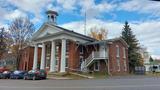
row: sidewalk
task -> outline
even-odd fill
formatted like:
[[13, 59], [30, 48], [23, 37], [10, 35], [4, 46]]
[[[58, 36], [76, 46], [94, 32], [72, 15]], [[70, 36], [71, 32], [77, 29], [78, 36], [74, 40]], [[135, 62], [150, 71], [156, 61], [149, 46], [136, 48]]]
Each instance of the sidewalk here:
[[72, 78], [64, 77], [48, 77], [48, 79], [53, 80], [72, 80]]

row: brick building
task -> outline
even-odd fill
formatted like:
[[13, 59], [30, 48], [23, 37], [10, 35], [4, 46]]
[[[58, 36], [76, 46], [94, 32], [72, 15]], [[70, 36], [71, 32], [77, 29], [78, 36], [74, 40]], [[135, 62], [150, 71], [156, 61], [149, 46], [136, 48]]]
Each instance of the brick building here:
[[[107, 72], [111, 74], [119, 74], [128, 73], [128, 53], [127, 55], [128, 46], [124, 40], [120, 38], [111, 39], [107, 40], [99, 41], [95, 39], [75, 32], [70, 30], [65, 29], [56, 25], [56, 16], [58, 16], [57, 12], [52, 11], [48, 11], [47, 13], [48, 17], [48, 22], [44, 23], [38, 31], [33, 35], [32, 40], [34, 47], [24, 50], [24, 54], [28, 52], [29, 53], [27, 59], [24, 55], [21, 60], [21, 68], [28, 70], [32, 68], [33, 69], [47, 69], [51, 72], [55, 72], [80, 71], [90, 71], [103, 72]], [[26, 65], [25, 63], [31, 63]]]

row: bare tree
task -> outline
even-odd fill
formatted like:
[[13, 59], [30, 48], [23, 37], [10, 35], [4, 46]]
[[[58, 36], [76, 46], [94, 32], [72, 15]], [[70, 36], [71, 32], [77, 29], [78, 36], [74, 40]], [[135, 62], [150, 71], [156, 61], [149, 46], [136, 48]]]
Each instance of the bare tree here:
[[17, 63], [16, 67], [17, 67], [18, 70], [20, 59], [20, 52], [22, 48], [28, 45], [29, 45], [30, 40], [35, 30], [33, 23], [27, 18], [17, 17], [19, 18], [17, 18], [14, 20], [13, 21], [10, 25], [9, 27], [9, 31], [12, 41], [12, 45], [11, 49], [13, 54], [15, 55]]
[[98, 40], [103, 40], [107, 39], [107, 37], [108, 31], [104, 28], [99, 28], [99, 29], [96, 27], [92, 27], [90, 30], [89, 36]]
[[0, 28], [0, 60], [1, 58], [1, 57], [4, 53], [8, 51], [9, 41], [10, 37], [9, 39], [9, 34], [4, 27], [2, 28]]

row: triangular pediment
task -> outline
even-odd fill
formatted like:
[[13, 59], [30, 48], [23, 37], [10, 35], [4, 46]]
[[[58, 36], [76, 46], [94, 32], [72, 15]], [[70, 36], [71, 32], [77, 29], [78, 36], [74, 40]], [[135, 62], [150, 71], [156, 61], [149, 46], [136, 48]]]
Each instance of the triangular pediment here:
[[55, 34], [53, 33], [57, 33], [62, 31], [64, 31], [58, 28], [53, 25], [48, 24], [44, 23], [46, 24], [43, 24], [39, 30], [33, 35], [32, 40], [33, 40], [44, 37], [50, 35]]

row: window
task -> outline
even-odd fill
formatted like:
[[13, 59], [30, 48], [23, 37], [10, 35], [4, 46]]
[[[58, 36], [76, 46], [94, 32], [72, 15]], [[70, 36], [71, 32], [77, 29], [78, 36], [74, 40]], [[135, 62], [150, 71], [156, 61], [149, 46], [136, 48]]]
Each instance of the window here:
[[123, 49], [123, 58], [126, 58], [126, 50], [124, 46]]
[[67, 41], [66, 44], [66, 54], [70, 53], [69, 52], [69, 41]]
[[59, 57], [57, 55], [55, 65], [58, 65], [59, 61]]
[[117, 67], [118, 67], [117, 71], [120, 71], [120, 59], [118, 57], [116, 61], [117, 61]]
[[83, 54], [83, 46], [80, 46], [80, 54]]
[[68, 68], [68, 56], [66, 56], [65, 67]]
[[118, 45], [116, 45], [116, 57], [120, 57], [120, 50]]
[[127, 71], [126, 59], [124, 59], [124, 71]]
[[79, 65], [80, 63], [80, 66], [83, 61], [83, 56], [80, 56], [80, 58]]
[[94, 71], [99, 71], [99, 67], [100, 65], [99, 61], [96, 61], [94, 64]]

